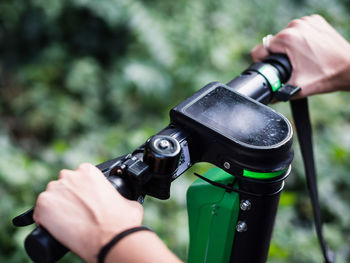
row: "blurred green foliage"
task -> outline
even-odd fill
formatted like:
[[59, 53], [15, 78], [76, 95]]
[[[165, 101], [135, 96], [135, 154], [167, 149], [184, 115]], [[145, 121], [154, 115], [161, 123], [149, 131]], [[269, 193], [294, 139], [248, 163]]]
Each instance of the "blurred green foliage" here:
[[[38, 193], [44, 189], [47, 182], [55, 178], [60, 168], [74, 168], [81, 162], [98, 163], [129, 152], [168, 123], [168, 109], [207, 83], [215, 80], [227, 82], [250, 64], [249, 51], [265, 34], [278, 32], [294, 18], [315, 13], [321, 14], [350, 40], [349, 12], [350, 4], [349, 0], [302, 0], [284, 1], [270, 0], [226, 1], [194, 0], [190, 1], [92, 0], [12, 0], [0, 2], [0, 220], [0, 262], [29, 262], [23, 248], [23, 241], [30, 228], [16, 229], [11, 226], [11, 218], [32, 206]], [[315, 135], [315, 147], [319, 176], [319, 185], [326, 237], [337, 253], [338, 262], [350, 262], [350, 114], [349, 93], [316, 96], [311, 99], [312, 116]], [[296, 143], [296, 159], [282, 198], [270, 251], [269, 262], [322, 262], [312, 223], [312, 215], [301, 164]], [[154, 228], [174, 252], [186, 261], [188, 237], [185, 204], [185, 190], [194, 178], [188, 175], [174, 182], [172, 198], [166, 202], [147, 198], [145, 205], [145, 222]], [[288, 105], [280, 104], [273, 107], [289, 116]], [[82, 262], [75, 255], [66, 256], [61, 262]], [[204, 170], [202, 166], [193, 169]]]

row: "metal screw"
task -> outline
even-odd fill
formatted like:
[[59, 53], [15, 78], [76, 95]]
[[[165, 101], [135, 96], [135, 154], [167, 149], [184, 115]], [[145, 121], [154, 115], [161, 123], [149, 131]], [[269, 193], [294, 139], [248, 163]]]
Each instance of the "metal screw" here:
[[247, 231], [248, 228], [246, 222], [242, 221], [238, 221], [237, 226], [236, 224], [236, 228], [237, 232], [241, 232], [239, 233]]
[[212, 209], [211, 214], [213, 215], [217, 215], [217, 211], [220, 207], [215, 204], [213, 206], [212, 204]]
[[228, 162], [224, 162], [224, 168], [226, 169], [230, 169], [230, 163]]
[[164, 139], [159, 142], [159, 146], [161, 149], [165, 149], [169, 147], [170, 146], [170, 142], [167, 140]]
[[243, 211], [247, 211], [251, 209], [251, 202], [248, 200], [242, 200], [240, 203], [240, 209]]
[[141, 204], [145, 203], [144, 202], [144, 197], [143, 196], [139, 196], [137, 201]]

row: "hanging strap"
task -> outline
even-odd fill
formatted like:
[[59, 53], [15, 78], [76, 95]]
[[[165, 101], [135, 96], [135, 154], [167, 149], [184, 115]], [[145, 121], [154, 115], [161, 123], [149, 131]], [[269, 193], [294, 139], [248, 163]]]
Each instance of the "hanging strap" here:
[[322, 230], [322, 223], [320, 209], [317, 186], [317, 182], [314, 158], [313, 156], [312, 133], [308, 108], [308, 102], [306, 98], [302, 99], [296, 100], [291, 100], [291, 107], [294, 121], [297, 133], [302, 155], [309, 193], [312, 205], [315, 224], [316, 231], [320, 246], [324, 257], [325, 263], [335, 263], [335, 256], [334, 252], [330, 250], [325, 241]]

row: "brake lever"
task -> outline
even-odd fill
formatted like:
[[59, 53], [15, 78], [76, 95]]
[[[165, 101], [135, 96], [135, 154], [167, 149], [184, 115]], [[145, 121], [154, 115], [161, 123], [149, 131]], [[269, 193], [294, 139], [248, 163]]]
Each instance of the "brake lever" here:
[[33, 224], [34, 222], [33, 216], [34, 208], [32, 208], [19, 215], [14, 218], [13, 218], [12, 222], [14, 226], [19, 227], [27, 226]]

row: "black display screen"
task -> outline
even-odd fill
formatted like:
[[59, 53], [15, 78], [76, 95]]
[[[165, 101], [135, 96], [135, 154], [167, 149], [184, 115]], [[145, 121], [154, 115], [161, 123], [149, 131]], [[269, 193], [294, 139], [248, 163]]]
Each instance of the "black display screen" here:
[[216, 87], [216, 88], [198, 99], [184, 108], [184, 114], [193, 119], [212, 129], [234, 141], [239, 141], [249, 145], [258, 146], [271, 146], [282, 142], [289, 135], [289, 128], [285, 119], [280, 115], [268, 108], [252, 101], [224, 87]]

